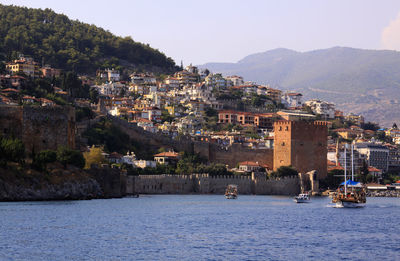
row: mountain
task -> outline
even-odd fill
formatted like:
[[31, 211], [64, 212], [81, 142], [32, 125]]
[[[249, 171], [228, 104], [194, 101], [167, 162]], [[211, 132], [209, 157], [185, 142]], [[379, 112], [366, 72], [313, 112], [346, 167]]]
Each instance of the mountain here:
[[98, 68], [113, 67], [119, 68], [124, 67], [164, 72], [171, 72], [175, 70], [175, 62], [159, 51], [141, 43], [136, 42], [129, 37], [122, 38], [94, 25], [85, 24], [76, 20], [70, 20], [67, 16], [56, 13], [49, 9], [34, 9], [23, 7], [0, 5], [0, 53], [4, 59], [10, 60], [17, 57], [18, 53], [31, 56], [36, 60], [66, 70], [72, 70], [81, 73], [94, 73]]
[[248, 81], [254, 81], [261, 84], [269, 84], [283, 90], [290, 90], [302, 92], [305, 99], [318, 98], [336, 103], [337, 107], [347, 112], [359, 113], [365, 116], [367, 120], [375, 121], [386, 126], [391, 126], [393, 122], [400, 122], [400, 72], [400, 52], [384, 50], [369, 50], [341, 47], [305, 52], [298, 52], [286, 49], [276, 49], [265, 52], [250, 55], [235, 63], [210, 63], [198, 66], [202, 68], [207, 68], [213, 72], [219, 72], [225, 75], [241, 75]]

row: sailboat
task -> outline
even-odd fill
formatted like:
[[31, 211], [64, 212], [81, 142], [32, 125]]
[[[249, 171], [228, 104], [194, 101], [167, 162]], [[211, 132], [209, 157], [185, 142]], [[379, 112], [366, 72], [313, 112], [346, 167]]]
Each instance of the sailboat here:
[[364, 207], [366, 203], [366, 196], [365, 189], [360, 182], [354, 182], [354, 162], [353, 149], [354, 145], [352, 143], [351, 148], [352, 172], [352, 178], [347, 181], [347, 157], [346, 150], [347, 144], [345, 144], [344, 151], [344, 182], [340, 185], [338, 189], [335, 193], [332, 198], [332, 203], [336, 203], [336, 207], [355, 208]]

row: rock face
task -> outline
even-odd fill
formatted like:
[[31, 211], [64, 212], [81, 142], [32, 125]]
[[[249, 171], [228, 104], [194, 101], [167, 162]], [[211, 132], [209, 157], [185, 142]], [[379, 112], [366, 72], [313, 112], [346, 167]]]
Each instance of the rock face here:
[[35, 184], [30, 184], [33, 186], [28, 186], [20, 184], [10, 183], [0, 180], [0, 201], [26, 201], [49, 200], [73, 200], [84, 199], [103, 198], [104, 194], [100, 186], [96, 180], [92, 179], [89, 179], [85, 182], [69, 181], [59, 184], [52, 184], [48, 183], [42, 184], [41, 188], [36, 188]]
[[0, 168], [0, 201], [29, 201], [52, 200], [80, 200], [102, 198], [108, 198], [121, 197], [125, 195], [125, 189], [124, 176], [120, 174], [119, 170], [107, 168], [103, 169], [92, 169], [88, 171], [81, 170], [74, 167], [60, 168], [55, 167], [50, 169], [49, 173], [41, 173], [28, 169], [20, 171]]

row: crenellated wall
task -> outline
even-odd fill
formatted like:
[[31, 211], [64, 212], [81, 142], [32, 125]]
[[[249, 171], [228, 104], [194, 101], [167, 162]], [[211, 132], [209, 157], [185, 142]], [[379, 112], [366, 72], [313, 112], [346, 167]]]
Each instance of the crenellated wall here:
[[193, 193], [206, 194], [224, 194], [227, 185], [232, 184], [238, 185], [239, 194], [274, 195], [294, 195], [300, 193], [300, 180], [298, 176], [278, 179], [268, 179], [268, 180], [259, 178], [255, 179], [245, 176], [210, 176], [207, 174], [194, 174], [190, 175], [151, 175], [129, 176], [126, 177], [126, 194], [189, 194]]

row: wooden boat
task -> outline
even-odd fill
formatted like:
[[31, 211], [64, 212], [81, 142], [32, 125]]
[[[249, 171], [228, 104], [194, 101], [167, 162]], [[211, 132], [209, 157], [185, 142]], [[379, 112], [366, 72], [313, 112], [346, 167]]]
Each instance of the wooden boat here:
[[339, 187], [336, 192], [332, 196], [332, 203], [335, 203], [335, 206], [339, 208], [355, 208], [364, 207], [366, 203], [366, 191], [364, 186], [362, 186], [360, 182], [353, 181], [354, 177], [353, 158], [353, 144], [351, 148], [352, 152], [351, 154], [352, 162], [352, 179], [347, 180], [346, 152], [346, 145], [344, 151], [345, 158], [344, 177], [344, 181]]
[[238, 186], [234, 184], [231, 184], [227, 186], [225, 193], [225, 197], [228, 199], [236, 199], [238, 196]]
[[[355, 182], [351, 180], [346, 180], [348, 181], [344, 182], [343, 186], [339, 187], [336, 193], [334, 193], [332, 199], [332, 203], [336, 203], [336, 207], [355, 208], [364, 207], [366, 203], [366, 195], [365, 188], [359, 183]], [[348, 185], [351, 184], [353, 185]]]

